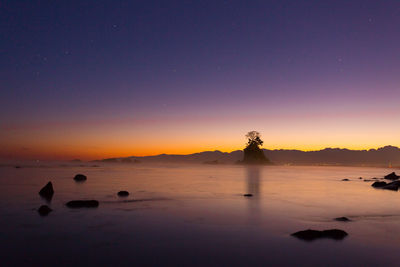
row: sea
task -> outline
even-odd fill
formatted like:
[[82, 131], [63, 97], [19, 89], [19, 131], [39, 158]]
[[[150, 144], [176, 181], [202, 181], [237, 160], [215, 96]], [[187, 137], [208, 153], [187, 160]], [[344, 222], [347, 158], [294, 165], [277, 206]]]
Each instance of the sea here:
[[[398, 169], [384, 168], [325, 166], [263, 166], [143, 163], [85, 163], [33, 162], [20, 165], [4, 164], [0, 166], [0, 261], [2, 266], [346, 266], [399, 266], [400, 227], [400, 192], [372, 188], [373, 178], [380, 178]], [[306, 241], [293, 237], [292, 233], [307, 229], [324, 230], [337, 228], [349, 234], [342, 240], [324, 239]], [[70, 200], [99, 200], [98, 208], [70, 209], [65, 204]], [[51, 201], [41, 198], [37, 192], [50, 181], [53, 185], [55, 193]], [[53, 211], [46, 216], [40, 216], [37, 210], [42, 205], [48, 205]], [[85, 174], [88, 180], [78, 184], [73, 179], [76, 174]], [[129, 197], [120, 197], [116, 194], [122, 190], [130, 192]], [[346, 216], [351, 221], [341, 222], [333, 219]]]

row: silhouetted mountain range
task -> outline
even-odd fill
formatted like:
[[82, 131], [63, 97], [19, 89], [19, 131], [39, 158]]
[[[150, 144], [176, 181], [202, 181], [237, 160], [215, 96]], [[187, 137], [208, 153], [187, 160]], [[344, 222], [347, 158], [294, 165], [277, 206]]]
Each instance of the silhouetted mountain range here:
[[[354, 150], [334, 148], [327, 148], [322, 150], [314, 151], [288, 150], [281, 149], [279, 150], [273, 150], [263, 149], [264, 154], [275, 164], [280, 165], [290, 164], [291, 165], [341, 165], [364, 166], [387, 166], [390, 164], [400, 166], [400, 148], [393, 146], [386, 146], [378, 149], [362, 150]], [[114, 158], [100, 160], [103, 162], [123, 162], [127, 163], [152, 162], [179, 163], [229, 164], [238, 162], [243, 159], [243, 150], [232, 151], [234, 152], [208, 151], [185, 155], [162, 154], [153, 156]]]

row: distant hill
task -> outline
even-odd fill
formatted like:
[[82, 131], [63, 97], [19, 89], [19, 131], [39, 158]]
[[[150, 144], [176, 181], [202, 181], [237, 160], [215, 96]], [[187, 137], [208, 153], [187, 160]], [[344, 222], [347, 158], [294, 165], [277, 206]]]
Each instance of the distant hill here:
[[[378, 149], [362, 150], [354, 150], [334, 148], [327, 148], [322, 150], [314, 151], [288, 150], [273, 150], [263, 149], [264, 154], [275, 164], [280, 165], [338, 165], [361, 166], [388, 166], [390, 163], [394, 166], [400, 166], [400, 148], [393, 146], [386, 146]], [[102, 162], [119, 162], [132, 163], [149, 162], [184, 163], [226, 164], [231, 164], [243, 159], [243, 150], [238, 150], [232, 152], [208, 151], [185, 155], [161, 154], [161, 155], [138, 157], [135, 156], [122, 158], [114, 158], [99, 160]]]

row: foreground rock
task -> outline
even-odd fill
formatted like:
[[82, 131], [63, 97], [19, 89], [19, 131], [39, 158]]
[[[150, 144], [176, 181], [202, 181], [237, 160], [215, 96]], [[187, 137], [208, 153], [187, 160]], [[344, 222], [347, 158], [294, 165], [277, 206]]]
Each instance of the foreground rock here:
[[352, 221], [346, 217], [340, 217], [333, 219], [336, 221], [347, 222]]
[[321, 239], [325, 238], [337, 240], [341, 240], [345, 238], [348, 234], [345, 231], [337, 229], [325, 230], [321, 231], [308, 229], [308, 230], [301, 231], [291, 234], [291, 236], [307, 241], [313, 241], [317, 239]]
[[87, 177], [85, 175], [81, 174], [77, 174], [76, 176], [75, 174], [74, 180], [78, 182], [82, 182], [87, 180]]
[[252, 197], [254, 195], [252, 194], [245, 194], [242, 196], [247, 197]]
[[383, 189], [397, 191], [398, 191], [398, 190], [400, 186], [400, 182], [398, 181], [394, 181], [396, 182], [392, 182], [380, 188]]
[[400, 186], [400, 181], [396, 181], [389, 183], [378, 181], [376, 182], [374, 182], [371, 186], [375, 188], [382, 189], [397, 191], [399, 191], [398, 190]]
[[99, 206], [99, 202], [96, 200], [74, 200], [66, 203], [66, 206], [70, 208], [95, 208]]
[[53, 210], [46, 205], [43, 205], [38, 209], [38, 214], [39, 212], [40, 216], [46, 216]]
[[395, 172], [393, 172], [389, 174], [385, 176], [384, 175], [384, 179], [391, 180], [398, 180], [400, 177], [400, 176], [396, 175]]
[[374, 182], [371, 186], [377, 188], [383, 187], [383, 186], [387, 185], [387, 183], [382, 181], [378, 181]]
[[39, 191], [39, 195], [49, 201], [51, 201], [52, 198], [54, 193], [54, 190], [51, 182], [49, 182]]
[[129, 196], [129, 192], [127, 191], [119, 191], [118, 194], [119, 197], [125, 197]]

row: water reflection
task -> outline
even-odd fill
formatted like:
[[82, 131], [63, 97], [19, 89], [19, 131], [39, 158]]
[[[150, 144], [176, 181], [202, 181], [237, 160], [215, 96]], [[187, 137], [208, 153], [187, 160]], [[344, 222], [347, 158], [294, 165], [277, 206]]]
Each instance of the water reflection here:
[[260, 167], [258, 166], [250, 166], [246, 168], [247, 174], [247, 193], [252, 194], [254, 195], [252, 196], [259, 196], [260, 194]]
[[259, 215], [261, 210], [261, 186], [260, 171], [260, 167], [258, 166], [250, 166], [246, 167], [246, 175], [247, 173], [246, 182], [247, 189], [246, 193], [251, 194], [254, 196], [250, 198], [248, 200], [248, 206], [249, 216], [254, 217]]

